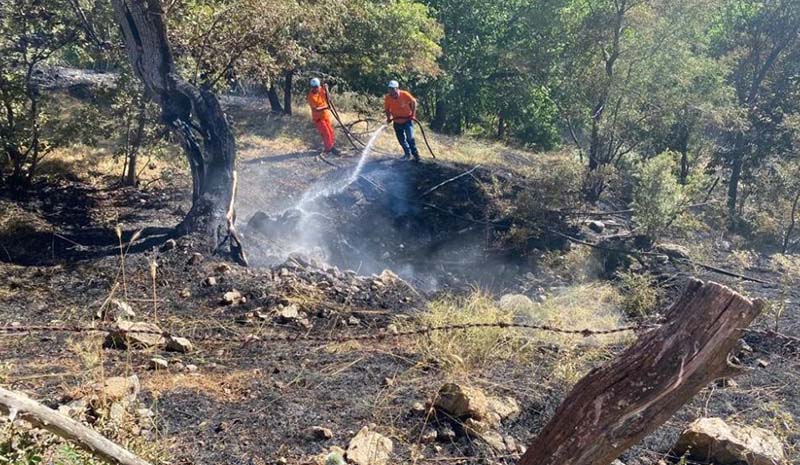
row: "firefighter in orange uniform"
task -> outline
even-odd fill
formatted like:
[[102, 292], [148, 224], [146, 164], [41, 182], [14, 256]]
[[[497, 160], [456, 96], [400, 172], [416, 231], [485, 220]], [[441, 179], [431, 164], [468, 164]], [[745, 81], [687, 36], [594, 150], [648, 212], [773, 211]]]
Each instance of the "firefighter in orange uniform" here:
[[392, 122], [397, 139], [404, 152], [403, 159], [408, 159], [413, 156], [414, 161], [419, 161], [419, 154], [414, 137], [414, 133], [413, 122], [416, 117], [416, 100], [410, 92], [399, 89], [399, 83], [395, 80], [388, 82], [388, 92], [385, 96], [384, 101], [384, 107], [387, 119], [387, 123]]
[[311, 109], [313, 121], [323, 141], [324, 147], [323, 153], [332, 153], [338, 155], [340, 152], [335, 147], [335, 138], [328, 101], [328, 95], [326, 86], [322, 86], [319, 78], [313, 78], [310, 82], [311, 87], [308, 96], [308, 103]]

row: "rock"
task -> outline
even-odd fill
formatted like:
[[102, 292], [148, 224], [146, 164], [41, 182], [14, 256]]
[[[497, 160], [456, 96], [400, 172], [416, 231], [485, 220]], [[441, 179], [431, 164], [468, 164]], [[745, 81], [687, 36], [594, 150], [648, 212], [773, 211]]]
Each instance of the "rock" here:
[[167, 361], [162, 358], [156, 357], [149, 360], [149, 368], [153, 370], [167, 370], [169, 365]]
[[239, 304], [243, 299], [242, 294], [238, 291], [234, 289], [230, 291], [223, 294], [222, 301], [226, 305], [232, 305]]
[[74, 419], [78, 419], [85, 414], [89, 406], [88, 401], [84, 398], [81, 399], [73, 400], [65, 404], [58, 407], [58, 412]]
[[231, 271], [232, 269], [230, 265], [226, 263], [220, 263], [214, 267], [214, 270], [219, 273], [223, 274]]
[[668, 257], [680, 259], [690, 259], [690, 253], [687, 248], [677, 244], [665, 243], [667, 244], [658, 244], [654, 249], [656, 252], [661, 253], [668, 256]]
[[496, 414], [500, 420], [508, 419], [512, 420], [518, 416], [520, 412], [520, 407], [516, 400], [513, 398], [507, 396], [502, 398], [496, 397], [490, 397], [488, 400], [488, 404], [490, 412]]
[[356, 317], [354, 316], [350, 316], [347, 321], [348, 325], [352, 326], [356, 326], [360, 325], [361, 321]]
[[602, 233], [606, 227], [605, 223], [601, 222], [603, 221], [593, 220], [595, 221], [590, 221], [588, 224], [589, 229], [597, 233]]
[[423, 414], [427, 412], [428, 410], [422, 402], [415, 402], [411, 407], [411, 412], [415, 414]]
[[204, 258], [202, 254], [196, 252], [191, 254], [191, 256], [187, 262], [188, 265], [196, 265], [203, 262]]
[[168, 239], [161, 247], [161, 251], [164, 252], [172, 250], [176, 248], [177, 244], [175, 240], [173, 239]]
[[380, 434], [369, 430], [369, 427], [365, 426], [356, 435], [350, 442], [346, 452], [346, 457], [349, 462], [358, 465], [385, 465], [389, 462], [393, 448], [393, 441]]
[[186, 371], [190, 373], [194, 373], [199, 371], [199, 369], [196, 365], [192, 364], [187, 364], [185, 367]]
[[217, 285], [217, 280], [214, 276], [209, 276], [204, 280], [203, 285], [207, 287], [212, 287]]
[[112, 299], [107, 306], [98, 311], [96, 315], [97, 319], [118, 321], [121, 320], [127, 320], [135, 318], [135, 313], [131, 306], [127, 302], [116, 299]]
[[138, 322], [118, 321], [116, 329], [107, 335], [103, 346], [120, 349], [128, 348], [137, 349], [144, 349], [162, 346], [165, 342], [165, 338], [161, 335], [162, 331], [159, 327], [153, 324], [144, 322]]
[[296, 304], [291, 304], [291, 305], [279, 307], [276, 313], [277, 319], [279, 323], [290, 323], [300, 319], [299, 309]]
[[95, 384], [94, 389], [97, 394], [103, 401], [112, 403], [121, 401], [132, 402], [135, 400], [140, 390], [140, 384], [137, 375], [132, 375], [128, 377], [111, 377], [106, 379], [103, 384]]
[[319, 440], [328, 440], [333, 438], [333, 433], [331, 429], [318, 426], [315, 426], [310, 429], [309, 434], [313, 438]]
[[510, 312], [517, 312], [529, 308], [533, 306], [533, 301], [527, 296], [520, 294], [504, 294], [499, 301], [499, 306], [502, 310]]
[[769, 362], [765, 360], [761, 359], [757, 359], [757, 363], [760, 368], [765, 368], [769, 366]]
[[438, 439], [440, 442], [449, 443], [453, 442], [456, 438], [456, 433], [452, 427], [446, 424], [444, 424], [439, 427], [437, 432], [438, 434]]
[[618, 459], [611, 463], [613, 464], [610, 465], [626, 465], [626, 464]]
[[166, 350], [169, 351], [181, 353], [188, 353], [194, 350], [193, 344], [188, 339], [181, 337], [170, 336], [166, 343]]
[[184, 289], [180, 291], [179, 296], [182, 298], [190, 298], [191, 296], [191, 291], [188, 289]]
[[114, 423], [118, 425], [122, 424], [127, 414], [126, 409], [126, 405], [122, 402], [114, 402], [108, 410], [107, 418], [111, 420]]
[[441, 387], [437, 396], [434, 406], [443, 411], [456, 418], [471, 418], [477, 420], [481, 420], [487, 418], [489, 411], [489, 403], [487, 397], [481, 390], [460, 385], [453, 383], [447, 383]]
[[674, 448], [678, 455], [682, 455], [688, 451], [690, 456], [697, 460], [714, 462], [719, 465], [739, 464], [752, 465], [783, 465], [786, 461], [781, 442], [773, 433], [761, 428], [729, 425], [719, 418], [700, 418], [694, 422], [683, 432]]
[[435, 429], [429, 428], [425, 428], [420, 437], [421, 443], [431, 443], [436, 441], [438, 437], [438, 433]]
[[378, 279], [384, 284], [389, 285], [394, 283], [404, 281], [400, 277], [389, 269], [384, 269], [378, 277]]

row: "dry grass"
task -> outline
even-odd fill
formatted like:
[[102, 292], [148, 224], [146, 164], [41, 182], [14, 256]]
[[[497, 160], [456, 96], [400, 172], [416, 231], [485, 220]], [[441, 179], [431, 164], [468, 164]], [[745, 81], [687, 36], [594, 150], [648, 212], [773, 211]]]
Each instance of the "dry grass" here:
[[250, 382], [263, 378], [263, 374], [256, 370], [234, 370], [224, 373], [207, 372], [201, 376], [193, 374], [178, 374], [160, 371], [142, 380], [142, 388], [152, 393], [154, 397], [159, 398], [163, 393], [180, 390], [186, 390], [196, 392], [217, 400], [225, 402], [234, 402], [247, 399], [249, 392], [247, 387]]
[[[556, 373], [556, 377], [576, 381], [588, 363], [606, 352], [609, 345], [628, 343], [633, 336], [624, 334], [585, 337], [547, 332], [534, 331], [527, 333], [517, 331], [490, 328], [448, 332], [439, 332], [419, 337], [415, 342], [417, 352], [422, 356], [442, 366], [452, 375], [461, 375], [486, 368], [498, 362], [513, 360], [515, 363], [524, 364], [534, 359], [538, 353], [535, 349], [541, 345], [558, 346], [565, 356], [554, 368], [564, 373]], [[614, 287], [606, 284], [584, 284], [564, 289], [541, 303], [516, 306], [512, 309], [502, 309], [487, 295], [477, 291], [466, 297], [449, 297], [432, 302], [412, 325], [433, 326], [452, 324], [529, 322], [554, 326], [566, 329], [611, 329], [624, 325], [624, 319], [621, 309], [622, 298]], [[573, 354], [580, 347], [580, 355]]]

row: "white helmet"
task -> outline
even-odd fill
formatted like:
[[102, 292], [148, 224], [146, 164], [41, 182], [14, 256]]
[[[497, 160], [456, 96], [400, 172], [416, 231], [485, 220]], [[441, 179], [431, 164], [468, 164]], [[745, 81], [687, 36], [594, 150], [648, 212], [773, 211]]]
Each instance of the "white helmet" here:
[[310, 80], [310, 86], [313, 87], [319, 87], [321, 84], [320, 79], [315, 77]]
[[399, 88], [399, 84], [398, 81], [394, 80], [390, 80], [388, 84], [388, 88], [392, 89], [396, 89]]

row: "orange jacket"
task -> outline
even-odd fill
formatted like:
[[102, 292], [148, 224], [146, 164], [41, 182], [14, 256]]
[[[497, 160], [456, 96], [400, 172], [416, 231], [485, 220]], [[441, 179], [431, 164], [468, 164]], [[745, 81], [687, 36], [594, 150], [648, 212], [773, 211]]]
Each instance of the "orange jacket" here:
[[312, 117], [313, 121], [327, 120], [330, 121], [330, 112], [328, 108], [328, 104], [327, 91], [324, 87], [320, 87], [318, 92], [309, 91], [308, 96], [308, 103], [312, 111]]
[[389, 94], [386, 94], [384, 100], [384, 107], [386, 112], [391, 115], [394, 121], [402, 125], [414, 116], [416, 101], [412, 94], [407, 91], [401, 90], [396, 99]]

